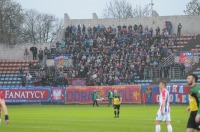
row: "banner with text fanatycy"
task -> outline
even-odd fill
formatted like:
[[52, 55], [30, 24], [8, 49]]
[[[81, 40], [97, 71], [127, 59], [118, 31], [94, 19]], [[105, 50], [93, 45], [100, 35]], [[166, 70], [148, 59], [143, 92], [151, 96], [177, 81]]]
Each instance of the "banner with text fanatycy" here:
[[0, 88], [0, 92], [3, 92], [4, 98], [7, 104], [8, 103], [23, 103], [40, 102], [50, 102], [51, 100], [51, 88], [38, 87], [30, 88], [25, 88], [21, 87], [19, 88]]

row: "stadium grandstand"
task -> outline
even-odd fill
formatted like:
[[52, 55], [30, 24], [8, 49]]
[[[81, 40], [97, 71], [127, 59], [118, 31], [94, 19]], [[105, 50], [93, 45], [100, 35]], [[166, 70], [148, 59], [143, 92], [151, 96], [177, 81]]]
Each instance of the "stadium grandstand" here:
[[[138, 0], [133, 1], [121, 0], [84, 1], [76, 0], [75, 1], [35, 0], [24, 1], [20, 0], [0, 0], [0, 104], [0, 132], [53, 132], [57, 131], [76, 132], [109, 132], [113, 131], [118, 132], [152, 132], [154, 131], [159, 132], [162, 125], [162, 131], [170, 131], [180, 132], [200, 128], [196, 123], [200, 121], [200, 90], [199, 92], [200, 74], [200, 0], [192, 0], [186, 5], [187, 2], [179, 0], [159, 1], [155, 1], [155, 8], [162, 15], [166, 14], [170, 16], [160, 16], [154, 9], [154, 4], [153, 0], [145, 1]], [[86, 15], [88, 11], [95, 11], [90, 20]], [[79, 18], [83, 17], [84, 19], [71, 19], [68, 14], [63, 12], [67, 10], [72, 17]], [[109, 1], [104, 10], [101, 4]], [[102, 17], [97, 16], [99, 10], [103, 11]], [[60, 19], [59, 10], [60, 10], [64, 19]], [[42, 9], [47, 9], [46, 13], [41, 13]], [[110, 12], [115, 12], [119, 15], [114, 14], [112, 16]], [[187, 125], [188, 115], [190, 111], [189, 121]], [[36, 4], [36, 9], [28, 9], [35, 6]], [[110, 7], [118, 9], [112, 11]], [[185, 5], [187, 9], [180, 8]], [[165, 123], [160, 125], [161, 121]], [[184, 13], [187, 15], [179, 15]]]
[[[186, 114], [184, 115], [182, 110], [189, 101], [188, 93], [191, 92], [189, 84], [186, 80], [188, 74], [192, 73], [200, 77], [200, 28], [199, 26], [200, 16], [156, 16], [147, 17], [124, 19], [99, 19], [97, 15], [93, 12], [93, 19], [70, 19], [68, 15], [64, 13], [64, 27], [57, 40], [46, 43], [31, 43], [11, 45], [0, 44], [0, 101], [5, 101], [9, 108], [9, 115], [12, 122], [11, 127], [4, 127], [2, 124], [1, 130], [10, 131], [66, 131], [126, 131], [153, 131], [153, 127], [155, 106], [150, 104], [158, 104], [160, 101], [179, 105], [172, 105], [173, 127], [175, 131], [182, 131], [183, 127], [186, 123]], [[0, 105], [0, 125], [1, 123], [1, 108], [7, 105]], [[121, 113], [116, 126], [114, 120], [119, 117], [119, 113]], [[110, 109], [113, 104], [115, 117], [113, 119], [113, 110]], [[55, 105], [53, 104], [67, 104], [67, 106]], [[118, 112], [122, 101], [122, 110]], [[136, 107], [131, 104], [143, 104]], [[166, 94], [162, 94], [161, 90], [165, 90]], [[73, 105], [75, 104], [85, 104], [83, 105]], [[28, 104], [26, 105], [17, 105], [19, 104]], [[42, 104], [51, 104], [49, 105], [40, 105]], [[8, 115], [6, 116], [8, 122]]]
[[[11, 59], [5, 59], [1, 58], [0, 63], [0, 85], [4, 87], [17, 86], [22, 86], [24, 80], [26, 80], [27, 73], [31, 73], [31, 86], [57, 86], [82, 85], [93, 86], [118, 85], [141, 84], [147, 84], [152, 83], [158, 78], [164, 78], [168, 79], [173, 83], [185, 83], [185, 74], [194, 73], [200, 75], [199, 66], [200, 36], [195, 32], [197, 31], [186, 33], [180, 29], [170, 21], [163, 21], [162, 26], [156, 25], [144, 25], [140, 23], [124, 24], [105, 26], [102, 24], [93, 25], [77, 24], [77, 20], [75, 24], [67, 25], [63, 31], [61, 39], [56, 42], [37, 47], [31, 46], [25, 48], [23, 57], [19, 60]], [[74, 21], [69, 19], [65, 13], [65, 21]], [[20, 68], [22, 68], [22, 76], [20, 75]], [[177, 21], [180, 19], [177, 16]]]
[[[153, 0], [146, 1], [136, 0], [132, 1], [122, 0], [83, 1], [77, 0], [73, 1], [37, 0], [21, 1], [23, 0], [0, 0], [0, 104], [0, 132], [53, 132], [57, 131], [76, 132], [109, 132], [113, 131], [118, 132], [147, 132], [160, 131], [162, 126], [162, 131], [174, 132], [191, 131], [200, 129], [198, 122], [200, 121], [200, 93], [199, 89], [200, 77], [200, 0], [192, 0], [186, 5], [187, 2], [179, 0], [159, 1], [155, 2], [155, 8], [162, 15], [166, 14], [170, 16], [160, 16], [154, 9], [154, 4]], [[98, 13], [93, 13], [91, 19], [86, 19], [88, 12], [95, 11]], [[69, 15], [63, 12], [67, 10], [72, 17], [79, 18], [83, 17], [84, 19], [71, 19]], [[97, 15], [100, 10], [104, 11], [100, 19]], [[109, 1], [104, 10], [101, 4]], [[41, 13], [39, 8], [47, 10], [46, 13]], [[60, 19], [59, 9], [63, 15], [64, 19]], [[36, 4], [36, 9], [28, 9], [35, 6]], [[185, 5], [187, 9], [180, 8]], [[160, 125], [161, 121], [165, 123]], [[111, 14], [115, 12], [118, 14]], [[184, 13], [187, 15], [180, 15]]]

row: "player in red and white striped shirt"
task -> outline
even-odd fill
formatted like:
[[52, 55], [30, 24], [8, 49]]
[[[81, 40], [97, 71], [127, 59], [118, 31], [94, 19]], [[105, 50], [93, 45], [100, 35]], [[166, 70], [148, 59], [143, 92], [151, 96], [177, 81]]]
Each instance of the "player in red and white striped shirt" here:
[[[9, 122], [8, 112], [7, 107], [5, 103], [4, 97], [2, 92], [0, 92], [0, 108], [1, 109], [3, 109], [5, 117], [5, 123], [8, 124]], [[2, 115], [0, 114], [0, 117]], [[1, 111], [0, 109], [0, 111], [1, 114]], [[0, 118], [1, 120], [1, 117]]]
[[161, 128], [160, 125], [161, 121], [165, 121], [168, 131], [168, 132], [172, 132], [172, 127], [170, 121], [171, 121], [170, 112], [170, 108], [169, 93], [167, 89], [166, 88], [166, 83], [165, 81], [161, 81], [159, 85], [160, 94], [159, 97], [159, 105], [160, 105], [157, 113], [156, 120], [156, 132], [160, 132]]

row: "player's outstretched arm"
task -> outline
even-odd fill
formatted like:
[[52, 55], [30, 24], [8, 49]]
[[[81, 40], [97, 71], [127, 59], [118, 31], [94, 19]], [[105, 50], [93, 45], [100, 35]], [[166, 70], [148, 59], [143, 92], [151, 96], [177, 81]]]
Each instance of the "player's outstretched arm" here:
[[5, 103], [5, 100], [3, 98], [1, 101], [0, 99], [0, 103], [3, 109], [5, 117], [5, 123], [8, 124], [9, 122], [8, 112], [7, 107]]
[[189, 112], [190, 110], [190, 106], [188, 106], [185, 110], [185, 112]]
[[120, 97], [120, 105], [122, 101], [122, 97]]

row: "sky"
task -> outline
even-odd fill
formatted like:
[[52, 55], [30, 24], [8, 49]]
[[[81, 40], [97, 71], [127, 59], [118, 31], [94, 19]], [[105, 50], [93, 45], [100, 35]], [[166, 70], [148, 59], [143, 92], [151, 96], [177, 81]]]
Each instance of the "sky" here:
[[[92, 19], [92, 13], [96, 13], [99, 18], [102, 18], [102, 14], [104, 9], [105, 9], [106, 5], [109, 1], [110, 0], [14, 0], [17, 2], [21, 4], [23, 9], [35, 9], [40, 12], [43, 13], [47, 13], [52, 14], [59, 18], [64, 18], [64, 13], [66, 13], [69, 15], [70, 19]], [[186, 9], [186, 5], [192, 0], [152, 0], [154, 4], [154, 5], [153, 9], [157, 11], [157, 13], [161, 16], [162, 16], [183, 15], [185, 15], [184, 14], [183, 10]], [[137, 5], [143, 7], [146, 5], [151, 3], [151, 0], [126, 0], [131, 3], [134, 8]]]

